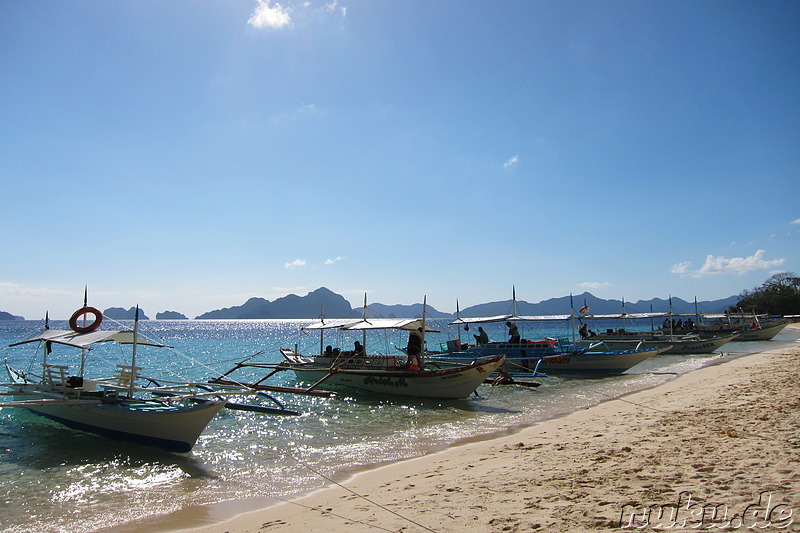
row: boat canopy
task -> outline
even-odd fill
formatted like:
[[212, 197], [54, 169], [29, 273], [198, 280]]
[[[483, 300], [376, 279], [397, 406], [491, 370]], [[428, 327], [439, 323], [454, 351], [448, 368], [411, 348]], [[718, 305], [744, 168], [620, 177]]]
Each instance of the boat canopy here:
[[569, 320], [574, 315], [564, 314], [562, 315], [529, 315], [512, 317], [507, 320], [511, 321], [560, 321]]
[[[666, 312], [648, 312], [646, 313], [629, 313], [607, 314], [596, 314], [579, 316], [583, 319], [596, 320], [601, 319], [605, 320], [610, 319], [636, 319], [661, 318], [680, 316]], [[696, 316], [694, 315], [685, 315], [688, 316]]]
[[345, 330], [372, 330], [383, 329], [416, 330], [424, 326], [425, 332], [438, 333], [439, 331], [432, 327], [421, 319], [364, 319], [341, 328]]
[[461, 317], [449, 323], [453, 325], [515, 321], [564, 321], [573, 318], [592, 320], [627, 319], [634, 319], [661, 318], [681, 316], [697, 316], [695, 315], [678, 315], [665, 312], [649, 312], [647, 313], [633, 313], [599, 314], [575, 315], [570, 314], [554, 315], [502, 315], [487, 317]]
[[734, 313], [729, 313], [727, 314], [702, 314], [703, 318], [710, 319], [714, 319], [718, 320], [721, 319], [744, 320], [752, 320], [753, 318], [757, 318], [761, 319], [770, 318], [770, 315], [764, 314], [756, 314]]
[[483, 317], [460, 317], [449, 323], [452, 325], [501, 322], [510, 321], [559, 321], [571, 319], [572, 315], [527, 315], [523, 316], [515, 315], [497, 315], [499, 316]]
[[384, 329], [415, 330], [424, 326], [425, 332], [438, 333], [439, 331], [433, 328], [428, 324], [419, 319], [398, 319], [375, 318], [371, 319], [333, 319], [316, 322], [304, 327], [303, 330], [337, 329], [346, 330], [375, 330]]
[[350, 319], [325, 319], [314, 322], [301, 328], [303, 330], [312, 330], [335, 329], [343, 328], [348, 325], [354, 324], [360, 322], [360, 319], [348, 318]]
[[116, 342], [120, 344], [133, 344], [160, 347], [165, 347], [167, 346], [147, 341], [138, 334], [134, 340], [134, 332], [130, 330], [99, 330], [88, 333], [79, 333], [69, 330], [48, 329], [26, 340], [9, 345], [16, 346], [33, 342], [51, 342], [75, 347], [83, 349], [91, 349], [92, 344], [104, 342]]
[[497, 322], [501, 322], [509, 320], [513, 318], [518, 318], [511, 315], [496, 315], [498, 316], [484, 317], [460, 317], [450, 323], [450, 325], [461, 324], [486, 323]]

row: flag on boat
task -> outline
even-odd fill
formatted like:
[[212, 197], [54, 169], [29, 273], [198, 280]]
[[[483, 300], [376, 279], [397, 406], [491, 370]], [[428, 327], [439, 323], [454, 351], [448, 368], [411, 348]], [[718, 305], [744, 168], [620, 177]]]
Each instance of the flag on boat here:
[[589, 310], [589, 306], [588, 305], [584, 305], [579, 311], [580, 314], [587, 314]]

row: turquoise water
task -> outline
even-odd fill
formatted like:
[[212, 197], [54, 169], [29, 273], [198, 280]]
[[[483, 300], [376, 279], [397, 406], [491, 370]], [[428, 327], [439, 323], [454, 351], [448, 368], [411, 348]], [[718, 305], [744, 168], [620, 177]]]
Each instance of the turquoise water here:
[[[178, 455], [69, 430], [20, 409], [0, 408], [0, 525], [5, 532], [85, 532], [170, 513], [190, 506], [249, 499], [263, 503], [265, 498], [291, 495], [317, 488], [355, 468], [420, 455], [464, 439], [504, 431], [567, 413], [636, 390], [652, 386], [719, 359], [720, 354], [689, 356], [659, 356], [645, 362], [621, 376], [594, 379], [549, 377], [539, 379], [539, 388], [480, 386], [479, 395], [463, 401], [436, 402], [349, 396], [328, 399], [286, 395], [278, 397], [287, 407], [304, 413], [298, 417], [282, 417], [226, 410], [213, 420], [191, 453]], [[227, 370], [233, 363], [262, 350], [261, 361], [280, 361], [279, 347], [298, 347], [307, 354], [319, 347], [319, 337], [297, 334], [304, 321], [281, 320], [193, 321], [142, 321], [142, 334], [176, 348], [172, 351], [140, 346], [136, 362], [152, 377], [206, 380]], [[0, 345], [9, 364], [26, 370], [41, 362], [37, 345], [5, 347], [40, 331], [41, 321], [0, 321]], [[129, 357], [129, 349], [111, 345], [96, 347], [87, 359], [87, 376], [109, 374], [113, 366]], [[761, 351], [798, 338], [794, 330], [786, 330], [769, 343], [729, 343], [720, 351], [736, 355]], [[405, 345], [405, 339], [389, 335], [367, 339], [369, 350], [398, 355], [395, 345]], [[77, 366], [80, 353], [64, 347], [55, 349], [48, 362]], [[527, 338], [569, 335], [563, 324], [522, 331]], [[443, 333], [427, 337], [429, 349], [458, 335], [445, 323], [434, 323]], [[361, 335], [330, 335], [323, 343], [349, 348]], [[503, 339], [502, 324], [486, 328], [493, 339]], [[289, 374], [270, 381], [275, 384], [294, 384]], [[55, 321], [50, 327], [66, 329], [66, 323]]]

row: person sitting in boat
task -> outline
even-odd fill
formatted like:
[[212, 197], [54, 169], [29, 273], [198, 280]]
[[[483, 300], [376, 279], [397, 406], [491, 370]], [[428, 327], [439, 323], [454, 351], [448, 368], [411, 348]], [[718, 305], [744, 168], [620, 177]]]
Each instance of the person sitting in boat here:
[[578, 329], [581, 339], [587, 339], [589, 335], [588, 334], [588, 327], [585, 323]]
[[508, 328], [509, 334], [509, 343], [520, 343], [521, 339], [520, 334], [518, 328], [515, 323], [508, 321], [506, 324]]
[[326, 346], [326, 347], [323, 355], [327, 357], [331, 357], [334, 355], [332, 346], [330, 345]]
[[504, 384], [510, 384], [514, 383], [514, 379], [512, 378], [510, 374], [508, 361], [506, 359], [497, 370], [498, 376], [493, 380], [492, 385], [493, 386]]
[[593, 338], [597, 336], [597, 333], [592, 330], [589, 330], [589, 338]]
[[475, 335], [473, 335], [476, 340], [477, 345], [479, 346], [488, 344], [489, 342], [488, 334], [487, 334], [481, 326], [477, 329], [479, 330], [479, 334]]
[[362, 357], [366, 355], [365, 349], [361, 344], [359, 341], [355, 341], [354, 344], [354, 353], [353, 351], [354, 356], [362, 356]]
[[408, 358], [406, 367], [410, 370], [418, 370], [422, 368], [422, 363], [421, 359], [423, 340], [423, 331], [421, 326], [415, 330], [410, 331], [409, 336], [407, 350]]

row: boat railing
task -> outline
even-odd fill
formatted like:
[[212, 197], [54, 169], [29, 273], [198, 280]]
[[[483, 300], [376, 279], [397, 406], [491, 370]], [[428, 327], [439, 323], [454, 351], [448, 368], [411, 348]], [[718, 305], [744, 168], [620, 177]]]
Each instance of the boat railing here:
[[43, 364], [42, 380], [42, 384], [54, 387], [66, 388], [68, 377], [68, 366], [63, 365]]
[[136, 379], [138, 372], [142, 370], [142, 367], [126, 365], [117, 365], [113, 378], [114, 384], [118, 387], [130, 387], [131, 383]]

